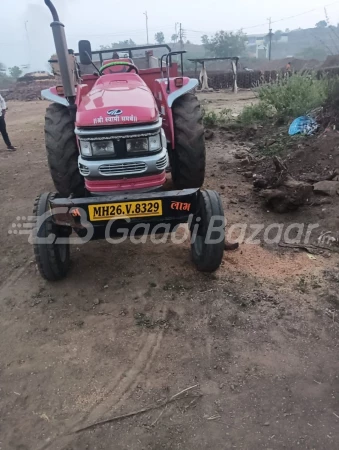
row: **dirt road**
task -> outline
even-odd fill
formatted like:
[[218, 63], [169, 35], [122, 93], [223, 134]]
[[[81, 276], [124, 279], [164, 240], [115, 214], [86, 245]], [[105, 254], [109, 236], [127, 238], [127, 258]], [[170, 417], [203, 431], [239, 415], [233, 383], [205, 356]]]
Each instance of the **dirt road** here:
[[[20, 229], [11, 225], [30, 215], [35, 195], [53, 189], [47, 168], [43, 139], [43, 117], [46, 103], [32, 103], [11, 103], [7, 120], [12, 141], [19, 147], [17, 152], [9, 154], [0, 143], [1, 247], [0, 277], [0, 449], [5, 450], [100, 450], [132, 450], [299, 449], [335, 449], [339, 448], [338, 307], [339, 264], [336, 255], [319, 255], [313, 260], [305, 253], [288, 250], [282, 253], [272, 246], [243, 244], [238, 252], [226, 253], [221, 269], [212, 276], [196, 272], [190, 261], [188, 244], [138, 244], [126, 243], [116, 246], [100, 241], [72, 248], [73, 267], [66, 281], [50, 284], [42, 280], [36, 270], [27, 236], [7, 232]], [[240, 144], [225, 133], [208, 142], [208, 165], [206, 185], [221, 192], [229, 225], [239, 223], [252, 224], [302, 220], [301, 215], [278, 217], [265, 210], [253, 195], [248, 181], [237, 172], [238, 162], [232, 155]], [[143, 409], [153, 405], [147, 412], [76, 433], [77, 429], [105, 419]], [[170, 403], [164, 403], [180, 391], [196, 386]]]

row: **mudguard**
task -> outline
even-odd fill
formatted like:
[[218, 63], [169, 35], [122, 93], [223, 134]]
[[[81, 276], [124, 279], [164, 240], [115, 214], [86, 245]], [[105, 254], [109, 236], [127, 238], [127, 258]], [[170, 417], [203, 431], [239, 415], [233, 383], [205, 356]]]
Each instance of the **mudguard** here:
[[65, 97], [61, 96], [57, 93], [56, 87], [52, 87], [48, 89], [46, 89], [41, 91], [41, 96], [42, 98], [51, 102], [60, 104], [64, 106], [69, 106], [69, 103]]
[[164, 78], [155, 80], [155, 87], [154, 96], [160, 113], [163, 120], [163, 126], [167, 139], [171, 144], [173, 149], [175, 145], [174, 128], [172, 110], [172, 106], [175, 100], [187, 93], [192, 91], [198, 86], [198, 79], [191, 79], [187, 77], [183, 77], [183, 86], [178, 89], [175, 85], [175, 78], [170, 78], [169, 93], [168, 92], [168, 79]]

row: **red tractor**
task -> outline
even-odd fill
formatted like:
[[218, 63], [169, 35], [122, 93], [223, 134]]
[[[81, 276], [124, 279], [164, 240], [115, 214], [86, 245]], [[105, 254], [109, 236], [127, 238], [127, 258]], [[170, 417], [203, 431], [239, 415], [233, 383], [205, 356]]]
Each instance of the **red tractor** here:
[[[148, 234], [164, 232], [163, 224], [170, 225], [165, 231], [172, 231], [181, 223], [190, 222], [192, 259], [200, 271], [214, 271], [220, 266], [224, 249], [224, 216], [221, 202], [217, 192], [198, 189], [203, 185], [205, 170], [205, 153], [204, 132], [199, 102], [193, 92], [199, 81], [183, 76], [183, 52], [172, 52], [168, 46], [151, 46], [99, 51], [92, 54], [90, 42], [79, 41], [79, 53], [75, 54], [67, 48], [64, 26], [60, 21], [56, 9], [50, 0], [44, 0], [53, 15], [52, 27], [62, 84], [42, 92], [43, 97], [52, 102], [46, 111], [45, 134], [48, 163], [57, 194], [46, 193], [39, 196], [35, 203], [34, 213], [37, 217], [34, 242], [35, 254], [40, 272], [47, 280], [56, 280], [66, 276], [70, 262], [70, 237], [73, 232], [85, 241], [95, 239], [120, 236], [122, 224], [130, 233], [144, 223]], [[139, 69], [132, 59], [132, 52], [146, 49], [147, 68]], [[159, 63], [149, 50], [157, 47], [166, 47], [167, 53], [162, 56]], [[165, 187], [167, 171], [170, 171], [175, 190], [170, 191]], [[175, 55], [181, 58], [181, 74], [178, 73], [178, 63], [172, 61]], [[93, 61], [93, 54], [99, 62], [100, 68]]]

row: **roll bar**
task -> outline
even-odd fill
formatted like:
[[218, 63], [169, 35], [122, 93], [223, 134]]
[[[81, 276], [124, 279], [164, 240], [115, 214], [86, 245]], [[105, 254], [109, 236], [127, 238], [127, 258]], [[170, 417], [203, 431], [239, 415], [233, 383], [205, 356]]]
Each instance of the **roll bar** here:
[[[93, 54], [98, 54], [100, 59], [100, 62], [102, 65], [104, 60], [103, 55], [106, 54], [111, 54], [114, 52], [128, 52], [130, 58], [134, 58], [132, 52], [138, 50], [149, 50], [157, 48], [165, 48], [170, 52], [171, 52], [171, 48], [166, 44], [158, 44], [156, 45], [149, 45], [130, 47], [116, 48], [112, 49], [102, 50], [92, 51]], [[75, 53], [75, 56], [79, 56], [81, 54], [79, 53]]]

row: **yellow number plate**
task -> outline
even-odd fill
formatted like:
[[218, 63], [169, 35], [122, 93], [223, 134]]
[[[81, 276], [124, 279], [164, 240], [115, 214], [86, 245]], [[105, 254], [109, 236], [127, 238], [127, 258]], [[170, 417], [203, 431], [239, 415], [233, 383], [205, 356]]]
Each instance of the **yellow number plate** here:
[[148, 201], [127, 202], [121, 203], [102, 204], [92, 205], [88, 206], [89, 213], [89, 217], [91, 221], [107, 220], [118, 218], [135, 218], [139, 217], [162, 216], [162, 200], [150, 200]]

